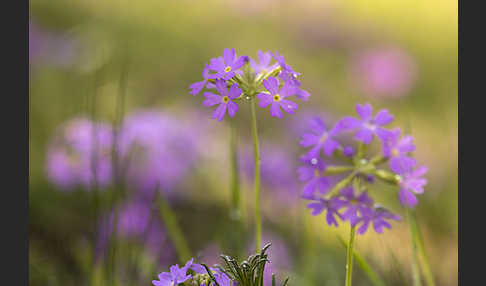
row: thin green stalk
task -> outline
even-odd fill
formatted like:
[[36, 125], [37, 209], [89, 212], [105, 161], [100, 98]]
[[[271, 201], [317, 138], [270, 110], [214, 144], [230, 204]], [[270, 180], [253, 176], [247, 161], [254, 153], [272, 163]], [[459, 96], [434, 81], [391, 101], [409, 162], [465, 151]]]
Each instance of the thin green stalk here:
[[251, 100], [251, 112], [252, 130], [254, 153], [254, 180], [255, 202], [255, 225], [256, 229], [255, 234], [256, 248], [256, 252], [259, 252], [261, 248], [261, 228], [260, 205], [260, 157], [258, 136], [257, 125], [256, 112], [255, 101], [256, 101], [254, 96]]
[[[385, 286], [385, 284], [381, 278], [379, 276], [363, 258], [355, 251], [353, 251], [353, 254], [354, 258], [361, 269], [365, 272], [372, 283], [376, 286]], [[347, 244], [342, 237], [338, 235], [338, 238], [342, 245], [347, 248]]]
[[407, 208], [406, 210], [407, 218], [409, 226], [411, 243], [412, 251], [412, 273], [413, 285], [416, 286], [421, 286], [422, 284], [419, 270], [418, 259], [417, 247], [415, 237], [415, 231], [412, 220], [410, 210]]
[[433, 275], [426, 253], [425, 248], [420, 229], [419, 227], [413, 211], [410, 212], [409, 222], [414, 229], [415, 244], [420, 258], [421, 269], [425, 279], [427, 286], [435, 286], [435, 283]]
[[352, 284], [352, 278], [353, 260], [354, 254], [353, 256], [354, 250], [354, 242], [355, 238], [356, 226], [352, 226], [350, 230], [350, 234], [349, 241], [347, 245], [347, 250], [346, 269], [346, 273], [345, 286], [351, 286]]
[[170, 239], [174, 245], [176, 249], [177, 254], [181, 263], [186, 263], [191, 257], [189, 248], [184, 236], [180, 228], [175, 214], [171, 208], [165, 196], [160, 194], [158, 201], [159, 208], [161, 216], [167, 231]]
[[242, 224], [241, 219], [242, 215], [241, 210], [241, 194], [239, 173], [238, 166], [238, 155], [237, 151], [238, 139], [238, 135], [235, 122], [234, 120], [230, 120], [230, 149], [231, 171], [231, 179], [230, 186], [232, 197], [232, 203], [230, 213], [230, 218], [233, 222], [234, 230], [231, 235], [230, 239], [233, 244], [235, 254], [236, 258], [240, 256], [242, 249], [242, 244], [241, 240], [242, 234]]

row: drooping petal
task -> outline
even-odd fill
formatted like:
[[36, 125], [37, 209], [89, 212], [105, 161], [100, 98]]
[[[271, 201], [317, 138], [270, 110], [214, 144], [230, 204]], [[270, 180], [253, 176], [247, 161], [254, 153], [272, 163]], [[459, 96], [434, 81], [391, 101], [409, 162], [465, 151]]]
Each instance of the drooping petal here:
[[278, 102], [273, 102], [270, 108], [270, 112], [271, 116], [277, 117], [280, 118], [282, 117], [282, 113], [280, 108], [280, 104], [276, 103]]
[[205, 100], [203, 101], [203, 105], [208, 107], [213, 106], [222, 102], [221, 96], [214, 94], [210, 92], [205, 92], [204, 94]]
[[403, 188], [401, 188], [398, 194], [399, 198], [399, 200], [403, 206], [408, 206], [412, 208], [418, 203], [418, 201], [415, 195], [411, 192]]
[[273, 102], [272, 96], [270, 94], [266, 93], [261, 93], [257, 95], [257, 98], [260, 100], [259, 105], [260, 107], [264, 108], [266, 107]]
[[370, 130], [366, 128], [363, 128], [355, 134], [355, 139], [356, 139], [364, 143], [365, 144], [370, 144], [373, 138], [373, 132]]
[[227, 104], [228, 113], [230, 117], [233, 117], [236, 113], [238, 110], [238, 104], [234, 102], [230, 101]]
[[219, 121], [221, 121], [224, 117], [226, 111], [227, 105], [223, 103], [221, 103], [214, 111], [211, 118], [216, 119]]
[[204, 87], [207, 81], [206, 80], [202, 80], [204, 81], [197, 82], [190, 85], [190, 90], [191, 88], [190, 94], [195, 96], [195, 95], [199, 94]]
[[215, 85], [217, 90], [221, 96], [225, 96], [229, 93], [228, 92], [226, 84], [226, 81], [221, 79], [217, 79], [219, 80], [216, 80]]

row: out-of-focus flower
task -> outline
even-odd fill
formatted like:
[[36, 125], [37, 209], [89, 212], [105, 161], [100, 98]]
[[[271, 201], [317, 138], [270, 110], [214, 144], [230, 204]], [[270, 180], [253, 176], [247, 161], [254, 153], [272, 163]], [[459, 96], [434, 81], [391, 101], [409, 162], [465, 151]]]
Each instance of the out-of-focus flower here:
[[178, 283], [182, 283], [191, 278], [191, 275], [186, 273], [192, 265], [193, 263], [193, 259], [191, 259], [191, 260], [187, 262], [185, 266], [181, 268], [179, 268], [178, 264], [174, 265], [170, 267], [170, 272], [163, 272], [158, 275], [159, 281], [155, 280], [152, 281], [152, 284], [156, 286], [174, 286], [180, 284]]
[[341, 131], [344, 130], [351, 129], [355, 130], [355, 139], [360, 141], [366, 144], [370, 144], [375, 134], [382, 141], [386, 141], [392, 132], [382, 127], [383, 126], [389, 124], [394, 120], [394, 116], [385, 109], [379, 110], [373, 119], [372, 113], [372, 106], [368, 103], [363, 105], [359, 104], [356, 105], [356, 110], [361, 119], [360, 120], [353, 117], [347, 116], [343, 118], [336, 124], [336, 128]]
[[288, 113], [292, 115], [297, 108], [297, 104], [293, 102], [286, 99], [288, 97], [297, 94], [298, 89], [288, 84], [284, 84], [279, 90], [279, 83], [277, 79], [272, 77], [267, 78], [269, 79], [263, 80], [263, 84], [270, 93], [266, 93], [266, 92], [258, 94], [259, 104], [260, 107], [264, 108], [271, 104], [270, 111], [271, 116], [282, 117], [282, 113], [280, 108], [284, 109]]
[[42, 64], [60, 67], [64, 67], [72, 65], [75, 61], [78, 50], [78, 44], [75, 38], [71, 37], [66, 33], [56, 32], [43, 28], [31, 20], [29, 23], [29, 62], [32, 64]]
[[358, 223], [362, 223], [358, 229], [358, 234], [364, 234], [368, 228], [370, 223], [373, 223], [374, 230], [378, 233], [383, 233], [383, 227], [390, 229], [391, 227], [390, 223], [386, 220], [394, 220], [398, 221], [401, 220], [401, 217], [390, 212], [382, 207], [376, 207], [374, 208], [364, 208], [361, 216]]
[[307, 208], [312, 209], [312, 215], [315, 216], [321, 213], [326, 209], [326, 221], [329, 226], [333, 225], [338, 226], [338, 223], [336, 219], [336, 216], [341, 219], [344, 219], [340, 213], [339, 214], [339, 209], [343, 207], [347, 202], [337, 197], [332, 197], [334, 198], [328, 199], [320, 198], [315, 200], [307, 205]]
[[276, 68], [279, 65], [277, 64], [270, 65], [271, 59], [272, 61], [272, 56], [271, 52], [264, 52], [260, 50], [259, 50], [257, 55], [258, 59], [258, 63], [252, 59], [250, 59], [250, 65], [253, 70], [254, 70], [256, 75], [260, 74], [260, 73], [264, 74], [271, 71]]
[[[298, 183], [295, 177], [296, 168], [296, 163], [291, 159], [286, 151], [263, 143], [261, 149], [261, 164], [260, 168], [261, 174], [261, 182], [263, 186], [268, 192], [272, 199], [286, 204], [294, 204], [298, 202], [299, 194], [297, 191], [298, 187]], [[253, 181], [254, 175], [254, 161], [253, 154], [249, 148], [243, 148], [239, 154], [239, 163], [241, 172], [249, 179]]]
[[58, 132], [48, 146], [47, 155], [47, 176], [49, 180], [62, 190], [72, 190], [79, 187], [89, 190], [95, 187], [104, 188], [112, 183], [112, 169], [111, 162], [112, 140], [112, 130], [110, 125], [103, 123], [95, 123], [85, 118], [75, 118], [60, 127]]
[[387, 97], [398, 97], [407, 94], [411, 89], [416, 79], [417, 69], [415, 61], [411, 56], [401, 49], [393, 48], [384, 48], [380, 49], [367, 51], [362, 53], [355, 58], [352, 65], [352, 72], [353, 78], [360, 90], [370, 97], [384, 98]]
[[210, 92], [205, 92], [204, 95], [206, 99], [203, 103], [203, 105], [208, 107], [218, 105], [218, 106], [214, 111], [211, 118], [221, 121], [225, 115], [227, 109], [229, 117], [233, 117], [238, 110], [238, 104], [232, 101], [240, 96], [242, 92], [238, 85], [234, 84], [228, 89], [224, 80], [216, 80], [215, 84], [219, 94], [215, 94]]
[[400, 176], [400, 184], [399, 199], [403, 206], [408, 206], [412, 208], [419, 202], [414, 194], [422, 194], [424, 191], [423, 187], [427, 184], [427, 179], [423, 178], [423, 176], [429, 169], [425, 166], [421, 166], [414, 170], [409, 166], [400, 166], [400, 169], [398, 173]]
[[338, 141], [332, 138], [337, 135], [340, 131], [335, 128], [327, 128], [321, 117], [316, 117], [309, 121], [309, 125], [311, 132], [303, 134], [300, 142], [301, 146], [306, 147], [312, 147], [309, 151], [306, 156], [308, 158], [317, 158], [321, 150], [328, 156], [332, 156], [333, 152], [340, 146]]
[[363, 192], [359, 195], [355, 193], [355, 189], [353, 187], [349, 187], [341, 190], [341, 194], [346, 203], [345, 206], [346, 209], [342, 215], [343, 219], [349, 220], [352, 226], [356, 225], [359, 221], [360, 216], [368, 210], [373, 204], [373, 200], [368, 196], [367, 192]]
[[315, 191], [319, 190], [320, 194], [326, 194], [330, 189], [331, 184], [328, 177], [322, 175], [325, 169], [325, 165], [323, 160], [314, 158], [312, 159], [305, 159], [301, 160], [306, 164], [298, 168], [299, 180], [306, 183], [303, 189], [302, 194], [302, 198], [309, 199], [315, 199]]
[[198, 133], [195, 127], [182, 121], [169, 114], [153, 110], [141, 110], [125, 118], [118, 139], [118, 146], [122, 172], [130, 189], [135, 189], [149, 196], [158, 188], [168, 194], [175, 188], [177, 184], [183, 181], [193, 165], [198, 155], [197, 143]]
[[383, 155], [391, 160], [389, 164], [391, 170], [398, 173], [403, 168], [410, 168], [416, 166], [416, 160], [408, 155], [415, 150], [415, 146], [412, 142], [414, 137], [410, 136], [406, 136], [400, 139], [401, 133], [400, 127], [392, 130], [391, 135], [387, 140], [383, 142]]

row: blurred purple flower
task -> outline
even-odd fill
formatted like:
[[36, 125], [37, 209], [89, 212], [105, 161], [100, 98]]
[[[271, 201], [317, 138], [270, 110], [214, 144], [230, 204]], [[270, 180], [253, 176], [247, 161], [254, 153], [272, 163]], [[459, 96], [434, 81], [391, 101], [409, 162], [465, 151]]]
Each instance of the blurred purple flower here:
[[277, 79], [272, 77], [267, 78], [269, 79], [263, 80], [263, 84], [270, 93], [261, 93], [257, 96], [260, 101], [259, 104], [260, 107], [264, 108], [271, 104], [270, 111], [271, 116], [282, 117], [281, 107], [288, 113], [292, 115], [297, 108], [297, 104], [293, 102], [286, 99], [285, 98], [296, 94], [298, 89], [285, 83], [280, 90], [279, 87], [279, 83]]
[[238, 110], [238, 104], [232, 101], [240, 96], [242, 92], [238, 85], [234, 84], [228, 89], [226, 86], [226, 81], [218, 79], [215, 84], [217, 90], [220, 94], [216, 94], [209, 92], [205, 92], [204, 95], [205, 99], [203, 105], [208, 107], [218, 105], [218, 106], [214, 111], [211, 118], [221, 121], [225, 115], [227, 109], [229, 117], [233, 117]]
[[158, 277], [159, 281], [155, 280], [152, 281], [152, 284], [156, 286], [174, 286], [184, 282], [192, 277], [190, 274], [188, 276], [187, 272], [193, 265], [193, 259], [191, 259], [191, 260], [187, 262], [185, 266], [181, 268], [179, 268], [178, 264], [174, 265], [170, 267], [170, 272], [163, 272], [158, 275]]
[[343, 189], [342, 189], [340, 193], [346, 204], [344, 213], [342, 213], [342, 218], [345, 220], [349, 220], [352, 226], [355, 226], [359, 221], [359, 217], [371, 207], [374, 201], [368, 196], [367, 192], [363, 192], [359, 195], [355, 193], [354, 187], [348, 187]]
[[235, 74], [245, 63], [249, 61], [248, 56], [243, 56], [237, 57], [234, 49], [228, 50], [230, 49], [226, 48], [223, 53], [223, 57], [219, 57], [211, 59], [209, 66], [209, 70], [217, 73], [212, 73], [207, 76], [211, 79], [221, 79], [228, 80], [232, 78]]
[[306, 164], [299, 167], [298, 170], [299, 176], [299, 180], [306, 183], [303, 189], [301, 197], [305, 199], [315, 199], [315, 191], [318, 190], [320, 194], [326, 194], [330, 190], [331, 184], [329, 178], [323, 175], [326, 166], [323, 160], [319, 158], [307, 159], [301, 159]]
[[416, 160], [407, 155], [415, 150], [415, 146], [412, 142], [414, 137], [410, 136], [405, 136], [402, 138], [400, 138], [401, 134], [400, 128], [397, 128], [393, 130], [392, 129], [391, 134], [387, 140], [383, 142], [383, 155], [390, 159], [389, 165], [391, 170], [397, 173], [402, 169], [401, 165], [405, 168], [410, 168], [416, 166]]
[[372, 106], [368, 103], [363, 105], [359, 104], [356, 105], [356, 110], [361, 119], [359, 119], [349, 116], [345, 116], [337, 123], [335, 128], [339, 131], [351, 129], [355, 130], [355, 139], [369, 145], [372, 141], [374, 135], [376, 135], [382, 142], [387, 140], [390, 135], [391, 137], [391, 131], [381, 127], [388, 124], [394, 120], [394, 116], [385, 109], [379, 110], [373, 119], [372, 113]]
[[253, 70], [254, 70], [256, 75], [261, 74], [259, 73], [264, 74], [271, 71], [275, 69], [278, 65], [277, 63], [270, 65], [271, 59], [272, 61], [272, 56], [271, 52], [263, 52], [259, 50], [257, 55], [258, 59], [258, 63], [252, 59], [250, 59], [250, 65]]
[[324, 154], [328, 156], [332, 156], [333, 152], [340, 146], [339, 142], [332, 138], [337, 135], [339, 130], [335, 128], [327, 128], [321, 117], [316, 117], [309, 121], [309, 124], [311, 131], [310, 133], [304, 133], [300, 142], [300, 145], [304, 147], [313, 147], [307, 152], [306, 158], [318, 158], [322, 148]]
[[362, 209], [362, 215], [360, 218], [358, 223], [362, 223], [358, 229], [358, 234], [364, 234], [367, 230], [372, 221], [374, 229], [378, 233], [383, 233], [383, 227], [390, 229], [391, 227], [390, 223], [386, 220], [394, 220], [398, 221], [401, 220], [401, 217], [390, 212], [384, 208], [380, 207], [375, 208], [366, 208]]
[[89, 190], [95, 186], [102, 188], [106, 187], [112, 183], [111, 153], [112, 147], [112, 129], [108, 124], [100, 123], [94, 123], [85, 118], [75, 118], [66, 123], [59, 128], [58, 132], [51, 141], [47, 150], [47, 176], [49, 180], [62, 190], [70, 190], [79, 187]]
[[411, 90], [416, 79], [417, 69], [415, 60], [403, 50], [395, 48], [389, 49], [383, 48], [381, 49], [367, 51], [356, 57], [352, 65], [352, 75], [358, 86], [363, 92], [372, 97], [394, 97], [403, 96]]
[[342, 215], [339, 213], [339, 209], [346, 205], [347, 202], [337, 197], [332, 197], [334, 198], [328, 199], [320, 198], [315, 200], [307, 205], [307, 208], [312, 209], [312, 215], [315, 216], [321, 213], [326, 209], [326, 221], [329, 226], [333, 225], [337, 227], [338, 223], [336, 219], [336, 216], [341, 219], [343, 219]]
[[408, 206], [412, 208], [419, 202], [414, 194], [422, 194], [424, 191], [423, 187], [427, 184], [427, 179], [423, 178], [423, 177], [428, 170], [426, 166], [419, 167], [414, 170], [409, 166], [401, 165], [398, 173], [400, 176], [400, 189], [398, 194], [400, 202], [404, 206]]
[[122, 165], [122, 171], [129, 187], [139, 191], [151, 197], [158, 186], [164, 192], [169, 193], [181, 182], [189, 172], [198, 155], [197, 143], [199, 131], [195, 127], [180, 120], [168, 114], [153, 110], [141, 110], [125, 118], [118, 139], [118, 148]]
[[[296, 163], [292, 160], [287, 151], [263, 143], [261, 149], [261, 183], [271, 196], [278, 201], [287, 204], [294, 204], [298, 203], [299, 194], [297, 191], [298, 187], [298, 183], [295, 177]], [[252, 150], [248, 148], [243, 148], [239, 154], [239, 163], [241, 172], [249, 179], [253, 181], [254, 175], [254, 160]]]

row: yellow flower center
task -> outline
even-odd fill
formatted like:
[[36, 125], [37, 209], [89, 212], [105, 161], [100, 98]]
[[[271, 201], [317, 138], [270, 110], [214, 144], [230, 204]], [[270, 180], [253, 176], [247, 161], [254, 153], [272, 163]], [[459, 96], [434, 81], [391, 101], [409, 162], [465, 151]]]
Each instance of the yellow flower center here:
[[231, 70], [231, 68], [232, 67], [228, 66], [223, 70], [226, 72], [230, 72]]
[[281, 98], [279, 94], [275, 94], [273, 97], [274, 101], [278, 101], [277, 102], [281, 100]]
[[399, 155], [399, 151], [395, 148], [394, 148], [391, 153], [393, 154], [391, 155], [395, 157]]
[[230, 102], [229, 101], [229, 97], [228, 96], [224, 96], [223, 98], [223, 102], [226, 103]]

